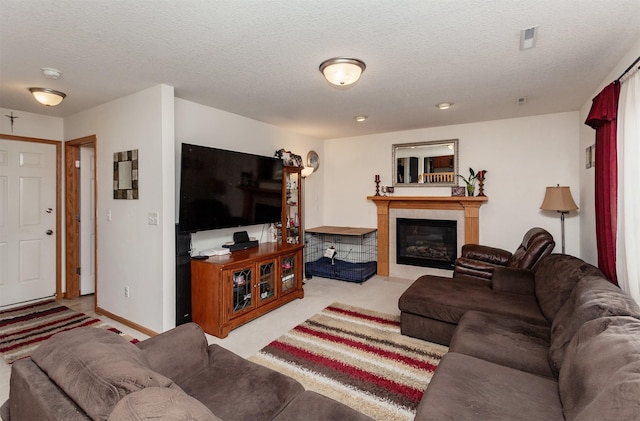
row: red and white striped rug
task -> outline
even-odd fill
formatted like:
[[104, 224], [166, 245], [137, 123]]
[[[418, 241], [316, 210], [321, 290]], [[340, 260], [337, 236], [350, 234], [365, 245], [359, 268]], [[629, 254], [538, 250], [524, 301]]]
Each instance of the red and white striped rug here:
[[19, 359], [29, 356], [38, 345], [53, 335], [60, 332], [87, 326], [106, 329], [122, 336], [134, 343], [139, 341], [130, 337], [117, 329], [96, 318], [92, 318], [86, 314], [74, 311], [65, 306], [57, 303], [54, 299], [40, 302], [0, 311], [0, 354], [5, 362], [10, 364]]
[[306, 389], [326, 395], [378, 420], [413, 420], [416, 408], [441, 358], [447, 351], [448, 347], [401, 335], [399, 325], [399, 316], [386, 314], [342, 304], [334, 303], [265, 347], [249, 360], [283, 373], [300, 381]]

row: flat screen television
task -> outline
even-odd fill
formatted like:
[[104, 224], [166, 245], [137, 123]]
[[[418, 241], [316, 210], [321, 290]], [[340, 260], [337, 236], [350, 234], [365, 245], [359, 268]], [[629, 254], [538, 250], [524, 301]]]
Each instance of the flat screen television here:
[[179, 214], [179, 231], [184, 232], [193, 232], [251, 225], [280, 222], [282, 215], [282, 181], [283, 165], [281, 159], [202, 146], [182, 143]]

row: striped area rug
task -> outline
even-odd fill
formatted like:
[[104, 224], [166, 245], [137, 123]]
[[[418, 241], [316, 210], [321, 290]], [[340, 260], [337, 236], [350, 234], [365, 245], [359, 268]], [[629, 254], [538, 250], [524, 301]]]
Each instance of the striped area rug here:
[[109, 330], [124, 337], [134, 343], [140, 342], [115, 328], [110, 326], [101, 320], [73, 310], [52, 300], [40, 302], [0, 311], [0, 354], [5, 362], [10, 364], [19, 359], [29, 356], [39, 344], [54, 334], [76, 328], [89, 326]]
[[447, 351], [447, 347], [400, 335], [399, 316], [385, 314], [337, 303], [336, 302], [265, 347], [249, 360], [283, 373], [300, 381], [306, 389], [315, 391], [341, 402], [377, 420], [413, 420], [416, 408], [441, 358]]

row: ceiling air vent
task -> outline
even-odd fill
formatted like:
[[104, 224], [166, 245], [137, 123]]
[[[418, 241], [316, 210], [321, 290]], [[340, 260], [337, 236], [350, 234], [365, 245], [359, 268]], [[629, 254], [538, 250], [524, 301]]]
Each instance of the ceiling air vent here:
[[527, 28], [521, 30], [520, 39], [520, 50], [524, 50], [536, 47], [537, 36], [538, 34], [538, 26], [534, 26]]

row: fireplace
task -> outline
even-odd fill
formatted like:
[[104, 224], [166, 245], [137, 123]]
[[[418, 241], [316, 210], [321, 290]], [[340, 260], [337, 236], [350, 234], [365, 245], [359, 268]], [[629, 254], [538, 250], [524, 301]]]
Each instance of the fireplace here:
[[445, 269], [453, 269], [455, 260], [457, 256], [457, 221], [421, 219], [396, 218], [396, 262], [400, 264]]

